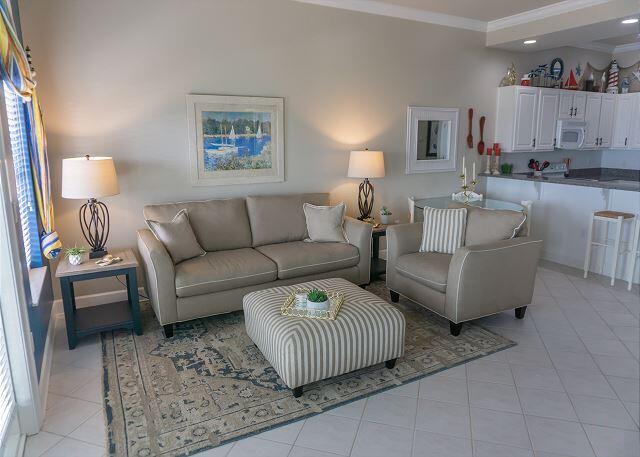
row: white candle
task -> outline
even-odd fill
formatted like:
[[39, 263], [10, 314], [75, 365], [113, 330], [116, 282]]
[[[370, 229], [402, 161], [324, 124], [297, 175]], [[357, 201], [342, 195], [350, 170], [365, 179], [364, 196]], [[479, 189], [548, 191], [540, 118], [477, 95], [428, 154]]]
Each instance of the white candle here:
[[472, 181], [476, 181], [476, 165], [475, 160], [472, 165]]
[[462, 166], [463, 182], [463, 186], [465, 186], [467, 185], [467, 181], [466, 166], [465, 157], [463, 156]]

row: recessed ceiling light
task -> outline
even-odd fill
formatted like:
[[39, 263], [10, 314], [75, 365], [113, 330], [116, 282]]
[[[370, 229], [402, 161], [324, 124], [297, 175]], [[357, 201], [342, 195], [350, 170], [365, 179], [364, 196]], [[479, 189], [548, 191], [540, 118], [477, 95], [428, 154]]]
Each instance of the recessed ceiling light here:
[[623, 24], [634, 24], [639, 22], [639, 19], [637, 18], [631, 18], [620, 21]]
[[534, 39], [529, 39], [531, 40], [526, 40], [522, 43], [526, 45], [534, 44], [538, 41]]

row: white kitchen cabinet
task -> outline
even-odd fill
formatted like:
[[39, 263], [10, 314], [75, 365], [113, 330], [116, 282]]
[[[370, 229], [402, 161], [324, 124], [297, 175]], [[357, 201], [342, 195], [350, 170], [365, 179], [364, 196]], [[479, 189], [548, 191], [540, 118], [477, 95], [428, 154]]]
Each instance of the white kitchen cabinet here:
[[636, 93], [632, 95], [634, 96], [633, 104], [634, 108], [631, 126], [630, 143], [630, 149], [640, 150], [640, 93]]
[[599, 129], [602, 99], [602, 94], [598, 93], [589, 93], [586, 98], [585, 119], [586, 126], [585, 131], [585, 137], [583, 145], [583, 149], [596, 149], [599, 145]]
[[585, 120], [585, 113], [587, 98], [587, 92], [568, 90], [560, 90], [559, 110], [558, 119], [567, 120]]
[[558, 118], [558, 109], [560, 97], [560, 91], [553, 89], [540, 89], [538, 96], [537, 125], [534, 143], [534, 150], [539, 151], [553, 151], [556, 143], [556, 126]]
[[540, 89], [536, 88], [520, 86], [509, 86], [498, 88], [498, 101], [495, 136], [496, 142], [500, 143], [504, 152], [530, 151], [534, 150], [537, 124], [537, 108]]
[[599, 137], [598, 146], [600, 148], [607, 148], [611, 147], [613, 132], [616, 95], [610, 94], [602, 94], [602, 100], [600, 112], [600, 120], [598, 130], [598, 139]]
[[613, 130], [613, 134], [611, 144], [611, 148], [616, 149], [630, 149], [630, 140], [632, 120], [634, 112], [634, 102], [636, 98], [635, 94], [625, 94], [616, 96]]

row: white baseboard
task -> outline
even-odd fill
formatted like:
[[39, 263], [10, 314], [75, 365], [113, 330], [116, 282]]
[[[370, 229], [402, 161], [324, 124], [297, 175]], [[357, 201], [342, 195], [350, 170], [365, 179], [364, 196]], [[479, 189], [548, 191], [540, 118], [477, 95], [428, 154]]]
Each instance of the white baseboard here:
[[[87, 307], [105, 304], [119, 301], [123, 301], [127, 299], [127, 290], [118, 290], [116, 291], [112, 291], [100, 293], [77, 296], [75, 299], [77, 308]], [[53, 304], [54, 307], [57, 311], [56, 316], [60, 316], [63, 314], [62, 301], [61, 299], [56, 299]], [[145, 294], [145, 291], [143, 287], [139, 287], [138, 290], [139, 294]], [[145, 299], [141, 298], [141, 302]]]
[[41, 413], [42, 420], [44, 420], [46, 408], [50, 374], [53, 362], [53, 353], [55, 333], [56, 317], [61, 311], [61, 301], [57, 305], [54, 300], [52, 307], [48, 325], [44, 351], [40, 374], [39, 387], [40, 402], [42, 414]]

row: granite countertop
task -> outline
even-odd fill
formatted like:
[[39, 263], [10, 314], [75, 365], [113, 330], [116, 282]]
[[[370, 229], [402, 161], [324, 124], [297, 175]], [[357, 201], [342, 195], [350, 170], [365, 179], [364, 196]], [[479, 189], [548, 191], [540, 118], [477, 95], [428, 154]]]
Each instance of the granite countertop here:
[[510, 175], [491, 175], [484, 173], [479, 174], [479, 176], [506, 179], [513, 179], [518, 180], [579, 186], [640, 192], [640, 170], [635, 170], [608, 168], [589, 168], [585, 169], [572, 169], [566, 178], [563, 173], [551, 172], [543, 173], [542, 177], [534, 177], [532, 172], [524, 173], [514, 173]]

